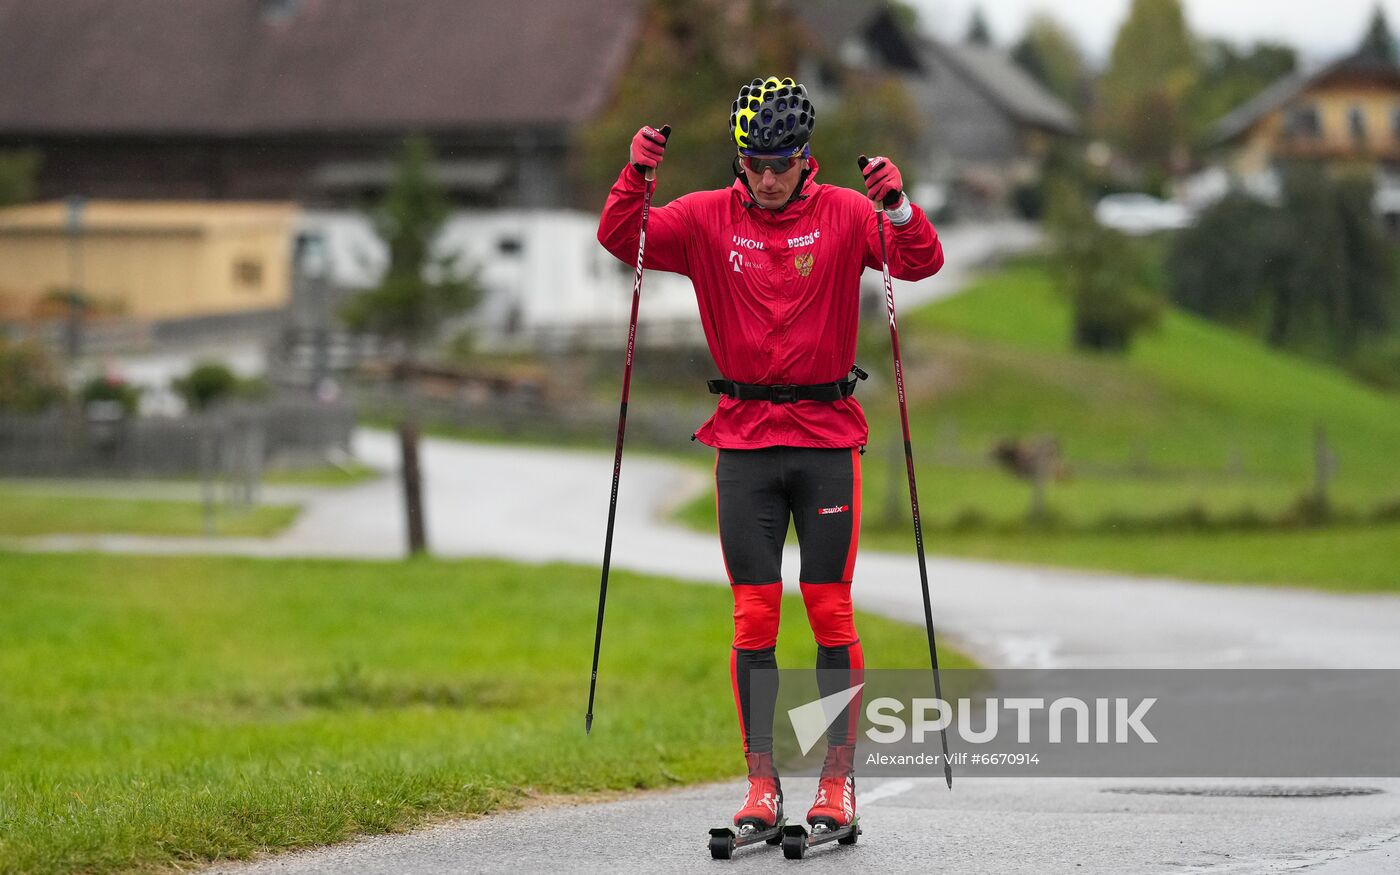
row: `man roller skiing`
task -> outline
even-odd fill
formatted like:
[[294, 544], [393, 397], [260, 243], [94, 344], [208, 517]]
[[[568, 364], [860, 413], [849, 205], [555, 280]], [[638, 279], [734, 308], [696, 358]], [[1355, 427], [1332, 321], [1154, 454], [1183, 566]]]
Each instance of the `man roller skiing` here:
[[[748, 795], [733, 822], [767, 830], [782, 820], [782, 790], [772, 756], [776, 686], [749, 680], [755, 669], [774, 669], [782, 590], [781, 553], [791, 515], [801, 553], [800, 587], [817, 647], [816, 663], [828, 694], [858, 683], [865, 663], [853, 620], [851, 589], [859, 536], [861, 505], [860, 457], [869, 436], [866, 419], [852, 392], [864, 374], [856, 366], [860, 276], [866, 267], [881, 269], [878, 217], [870, 201], [881, 202], [893, 229], [889, 258], [891, 274], [906, 281], [926, 278], [943, 266], [942, 244], [924, 212], [903, 196], [901, 173], [887, 158], [875, 157], [864, 168], [866, 194], [816, 182], [818, 165], [810, 150], [816, 112], [802, 84], [769, 76], [741, 87], [728, 123], [736, 148], [734, 184], [724, 189], [691, 193], [650, 211], [645, 253], [646, 267], [683, 274], [692, 280], [708, 348], [721, 375], [708, 386], [720, 399], [715, 413], [693, 436], [718, 451], [715, 472], [719, 539], [734, 598], [734, 637], [729, 664], [749, 775]], [[602, 211], [597, 239], [625, 264], [636, 258], [646, 171], [661, 164], [667, 143], [660, 132], [643, 126], [633, 138], [629, 157]], [[828, 748], [809, 822], [835, 828], [851, 825], [855, 817], [853, 766], [858, 697], [828, 731]]]

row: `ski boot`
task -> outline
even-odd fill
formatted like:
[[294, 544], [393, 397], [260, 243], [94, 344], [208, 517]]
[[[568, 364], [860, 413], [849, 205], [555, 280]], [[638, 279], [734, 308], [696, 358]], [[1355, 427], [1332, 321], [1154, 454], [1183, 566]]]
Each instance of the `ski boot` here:
[[854, 845], [862, 831], [856, 814], [853, 769], [854, 745], [831, 745], [828, 750], [823, 766], [814, 803], [806, 816], [811, 828], [810, 833], [800, 825], [788, 826], [783, 833], [782, 844], [785, 858], [802, 859], [809, 848], [834, 841], [842, 845]]
[[780, 780], [774, 766], [771, 753], [752, 753], [746, 755], [748, 770], [748, 791], [743, 807], [735, 814], [733, 821], [736, 827], [743, 828], [747, 823], [760, 830], [772, 829], [782, 821], [782, 793]]
[[715, 859], [729, 859], [738, 848], [761, 843], [776, 845], [782, 841], [782, 829], [785, 824], [782, 812], [782, 794], [780, 781], [773, 763], [771, 753], [753, 753], [745, 755], [749, 773], [747, 794], [743, 807], [733, 816], [734, 827], [723, 827], [710, 830], [709, 850]]
[[828, 749], [822, 769], [815, 800], [807, 815], [807, 822], [814, 827], [821, 825], [833, 830], [850, 826], [856, 819], [853, 769], [854, 745], [831, 745]]

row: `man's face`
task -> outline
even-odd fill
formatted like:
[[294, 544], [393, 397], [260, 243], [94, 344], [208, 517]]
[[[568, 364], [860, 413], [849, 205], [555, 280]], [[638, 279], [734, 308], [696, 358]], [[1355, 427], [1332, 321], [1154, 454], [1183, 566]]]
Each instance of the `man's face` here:
[[749, 166], [753, 162], [741, 160], [741, 164], [749, 185], [759, 206], [766, 209], [779, 209], [788, 202], [801, 179], [802, 173], [807, 167], [807, 158], [795, 158], [784, 173], [776, 173], [772, 167], [764, 167], [761, 172], [757, 172]]

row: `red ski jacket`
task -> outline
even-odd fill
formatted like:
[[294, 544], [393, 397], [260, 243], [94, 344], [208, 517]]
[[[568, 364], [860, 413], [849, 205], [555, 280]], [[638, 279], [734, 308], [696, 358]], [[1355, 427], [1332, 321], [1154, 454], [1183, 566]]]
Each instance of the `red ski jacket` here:
[[[829, 383], [847, 378], [856, 358], [860, 282], [864, 268], [881, 269], [879, 233], [871, 200], [856, 191], [815, 182], [817, 167], [814, 159], [800, 199], [775, 212], [756, 205], [740, 179], [727, 189], [691, 193], [649, 211], [644, 267], [682, 274], [692, 279], [707, 345], [722, 377], [741, 383], [772, 385]], [[869, 427], [855, 397], [833, 402], [807, 400], [781, 404], [721, 396], [716, 412], [694, 435], [713, 448], [740, 449], [785, 446], [843, 448], [866, 445]], [[624, 263], [635, 264], [645, 183], [643, 175], [629, 163], [614, 184], [600, 218], [599, 243]], [[903, 280], [922, 280], [939, 270], [945, 258], [935, 230], [921, 209], [913, 205], [913, 217], [903, 226], [886, 225], [891, 274]]]

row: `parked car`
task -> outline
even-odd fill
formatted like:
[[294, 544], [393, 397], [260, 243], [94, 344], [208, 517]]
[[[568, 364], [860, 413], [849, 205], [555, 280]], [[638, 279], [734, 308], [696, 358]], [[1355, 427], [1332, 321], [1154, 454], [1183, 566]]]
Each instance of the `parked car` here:
[[1166, 230], [1180, 229], [1191, 225], [1193, 216], [1183, 204], [1162, 200], [1143, 193], [1121, 193], [1109, 195], [1100, 200], [1095, 209], [1095, 217], [1098, 224], [1132, 235], [1144, 235]]

